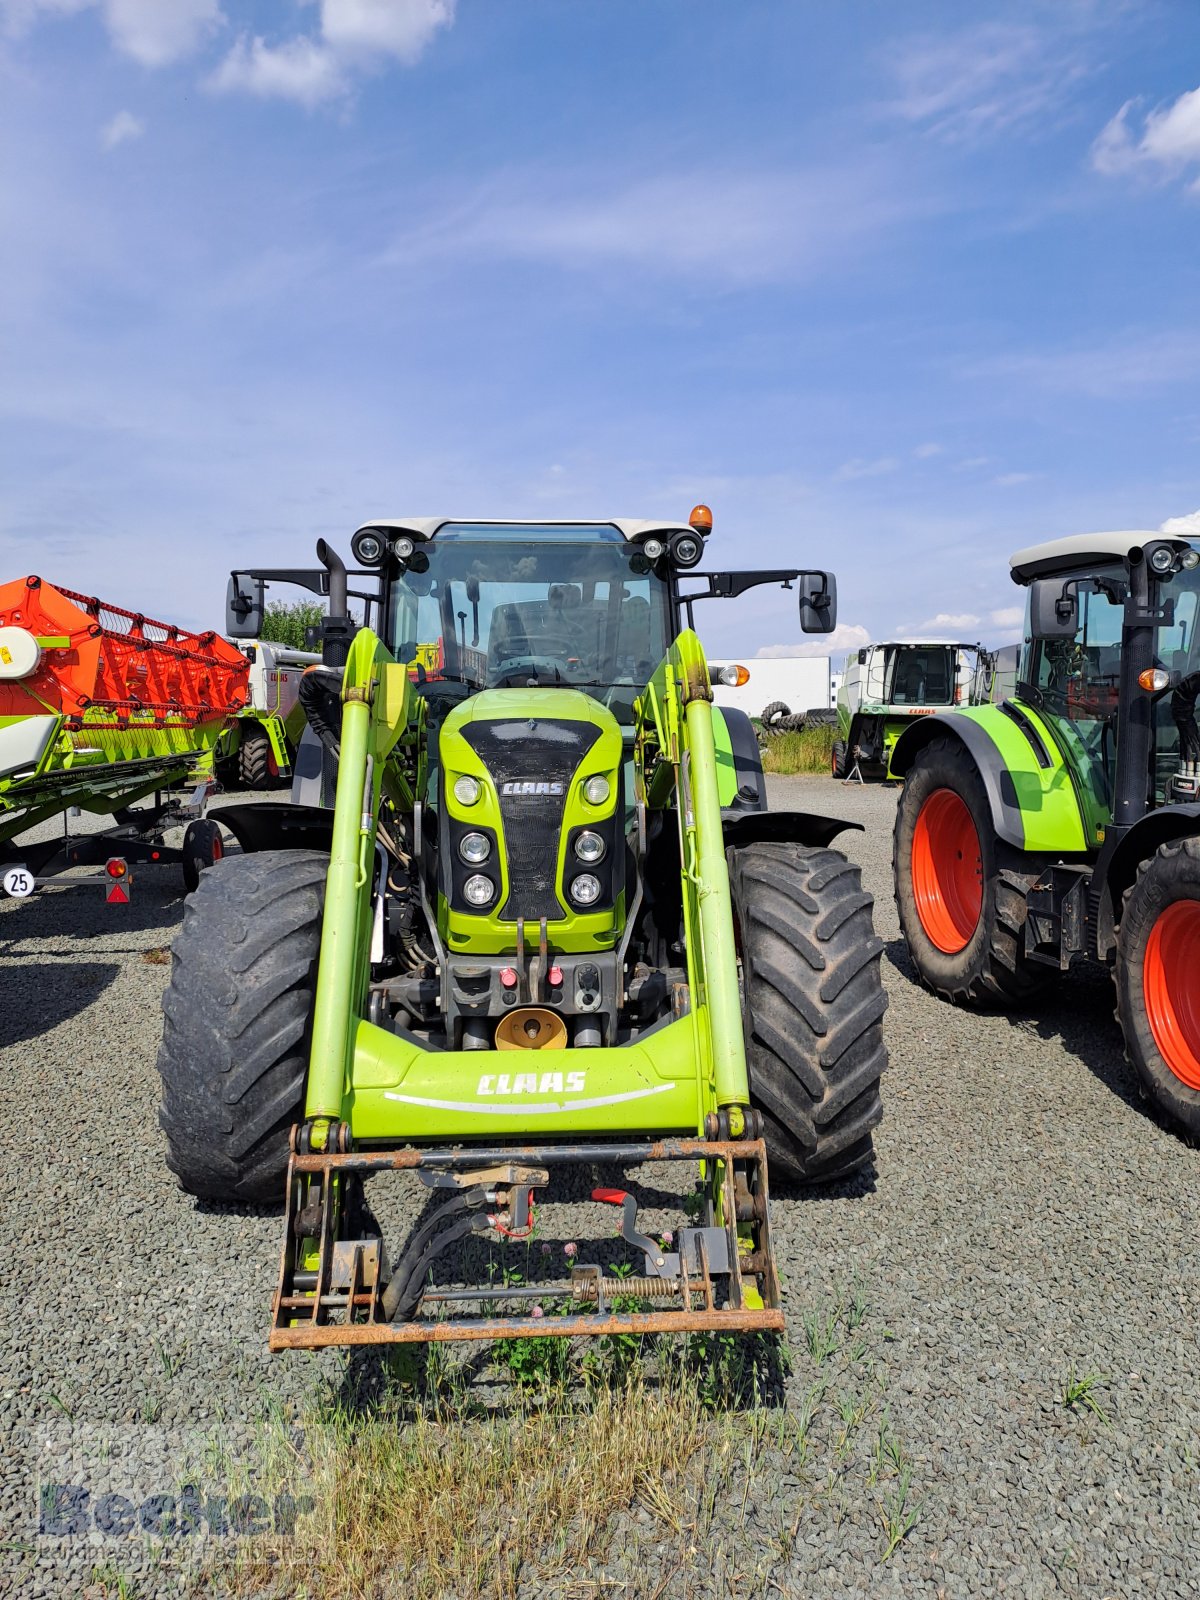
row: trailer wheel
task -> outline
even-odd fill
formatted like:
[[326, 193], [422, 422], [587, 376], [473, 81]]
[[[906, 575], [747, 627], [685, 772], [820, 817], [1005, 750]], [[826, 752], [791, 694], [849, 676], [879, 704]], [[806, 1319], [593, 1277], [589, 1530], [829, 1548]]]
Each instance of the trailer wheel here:
[[1163, 845], [1153, 857], [1141, 865], [1136, 881], [1126, 894], [1117, 940], [1115, 970], [1117, 1010], [1128, 1054], [1145, 1092], [1192, 1134], [1200, 1134], [1200, 922], [1200, 838], [1192, 837]]
[[185, 831], [182, 846], [182, 870], [186, 892], [193, 893], [198, 887], [202, 872], [222, 859], [224, 855], [224, 840], [216, 823], [208, 819], [198, 819], [189, 823]]
[[260, 727], [252, 725], [244, 729], [238, 752], [239, 778], [243, 786], [252, 789], [263, 789], [275, 786], [280, 780], [279, 766], [274, 754], [268, 734]]
[[743, 1014], [752, 1105], [762, 1113], [771, 1172], [785, 1181], [810, 1184], [840, 1178], [867, 1163], [872, 1155], [871, 1131], [883, 1116], [878, 1082], [887, 1062], [881, 1022], [887, 1004], [880, 973], [881, 940], [873, 934], [872, 897], [862, 889], [859, 869], [836, 850], [764, 841], [729, 849], [730, 882], [742, 970]]
[[164, 1030], [157, 1063], [163, 1086], [159, 1120], [167, 1139], [167, 1163], [187, 1192], [208, 1200], [263, 1203], [282, 1202], [290, 1127], [302, 1116], [328, 855], [300, 849], [258, 852], [227, 859], [218, 871], [203, 873], [198, 891], [186, 903], [183, 925], [173, 945], [171, 978], [163, 1000]]
[[1043, 985], [1051, 973], [1028, 960], [1023, 948], [1028, 893], [1038, 875], [1025, 857], [996, 837], [984, 785], [971, 755], [956, 738], [935, 738], [916, 755], [898, 800], [893, 839], [894, 886], [902, 933], [910, 958], [922, 982], [945, 999], [964, 1004], [1018, 1004]]
[[834, 779], [841, 780], [845, 778], [847, 773], [846, 746], [842, 740], [835, 740], [832, 745], [831, 754], [831, 775]]

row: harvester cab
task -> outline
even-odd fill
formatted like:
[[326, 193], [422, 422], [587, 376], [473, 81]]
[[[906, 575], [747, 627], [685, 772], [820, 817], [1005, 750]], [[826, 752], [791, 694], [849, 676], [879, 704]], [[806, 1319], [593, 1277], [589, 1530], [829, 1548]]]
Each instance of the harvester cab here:
[[[700, 507], [689, 522], [504, 523], [409, 520], [366, 524], [351, 541], [358, 570], [376, 573], [375, 623], [356, 632], [344, 660], [306, 673], [301, 700], [337, 774], [334, 808], [238, 807], [247, 853], [209, 875], [177, 941], [160, 1060], [169, 1163], [189, 1191], [209, 1198], [286, 1201], [285, 1240], [270, 1337], [272, 1348], [637, 1329], [780, 1329], [783, 1315], [770, 1238], [767, 1171], [795, 1183], [830, 1179], [868, 1160], [882, 1068], [880, 950], [857, 869], [828, 845], [846, 824], [802, 813], [770, 812], [750, 719], [715, 709], [706, 658], [690, 622], [695, 604], [772, 581], [796, 591], [805, 630], [828, 633], [836, 621], [836, 586], [825, 572], [699, 573], [710, 523]], [[567, 1276], [495, 1274], [497, 1248], [558, 1226], [558, 1207], [619, 1205], [626, 1277], [569, 1251]], [[426, 1212], [389, 1254], [363, 1190], [369, 1176], [405, 1172], [428, 1190]], [[638, 1221], [648, 1191], [626, 1175], [650, 1162], [689, 1168], [696, 1182], [670, 1245]], [[617, 1168], [616, 1184], [579, 1185], [582, 1173]], [[227, 953], [220, 995], [211, 993], [214, 949]]]
[[937, 715], [972, 701], [974, 684], [991, 676], [992, 656], [981, 644], [944, 639], [909, 639], [874, 643], [860, 648], [847, 657], [837, 695], [837, 735], [831, 750], [831, 774], [836, 778], [887, 779], [894, 776], [890, 762], [897, 741], [914, 719]]
[[1200, 750], [1195, 713], [1200, 683], [1200, 552], [1194, 542], [1149, 531], [1073, 536], [1021, 551], [1012, 558], [1012, 577], [1029, 591], [1025, 632], [1014, 693], [1002, 702], [957, 713], [904, 734], [893, 757], [893, 770], [906, 774], [895, 834], [895, 881], [902, 928], [917, 971], [939, 994], [964, 1002], [1018, 1002], [1079, 955], [1112, 963], [1125, 1046], [1144, 1092], [1193, 1133], [1200, 1132]]

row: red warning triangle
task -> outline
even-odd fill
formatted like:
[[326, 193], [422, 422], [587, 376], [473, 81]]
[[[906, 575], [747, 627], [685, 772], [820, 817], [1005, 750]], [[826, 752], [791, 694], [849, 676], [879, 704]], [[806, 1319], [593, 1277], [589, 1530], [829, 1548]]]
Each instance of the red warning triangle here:
[[106, 897], [108, 903], [129, 903], [130, 897], [126, 887], [122, 882], [114, 880], [109, 885]]

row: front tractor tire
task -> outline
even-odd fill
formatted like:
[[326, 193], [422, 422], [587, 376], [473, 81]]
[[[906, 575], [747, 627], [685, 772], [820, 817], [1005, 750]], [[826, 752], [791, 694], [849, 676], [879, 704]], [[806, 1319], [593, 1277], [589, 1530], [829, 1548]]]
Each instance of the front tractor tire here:
[[171, 978], [163, 1000], [164, 1030], [157, 1063], [162, 1082], [160, 1124], [167, 1138], [167, 1163], [187, 1193], [211, 1201], [269, 1204], [283, 1201], [290, 1128], [302, 1117], [328, 855], [315, 851], [287, 849], [229, 857], [201, 875], [199, 886], [186, 904], [183, 926], [173, 945]]
[[252, 724], [244, 728], [238, 752], [238, 777], [242, 787], [252, 790], [262, 790], [277, 786], [280, 782], [280, 770], [267, 731], [263, 728]]
[[1126, 1051], [1146, 1094], [1193, 1135], [1200, 1135], [1200, 838], [1192, 837], [1166, 844], [1140, 868], [1136, 881], [1126, 895], [1117, 940], [1115, 970], [1117, 1013], [1124, 1035]]
[[968, 750], [955, 738], [939, 737], [920, 750], [907, 775], [898, 801], [893, 840], [894, 887], [901, 929], [910, 958], [922, 983], [943, 998], [959, 1004], [1016, 1006], [1038, 991], [1050, 972], [1029, 961], [1023, 949], [1028, 894], [1038, 875], [1025, 857], [996, 836], [983, 780]]
[[770, 1170], [777, 1178], [792, 1184], [813, 1184], [841, 1178], [870, 1162], [873, 1130], [882, 1117], [879, 1081], [887, 1062], [881, 1022], [887, 1004], [880, 973], [881, 940], [873, 934], [872, 897], [862, 889], [859, 869], [836, 850], [765, 841], [728, 850], [732, 901], [742, 967], [743, 1016], [751, 1101], [763, 1118]]

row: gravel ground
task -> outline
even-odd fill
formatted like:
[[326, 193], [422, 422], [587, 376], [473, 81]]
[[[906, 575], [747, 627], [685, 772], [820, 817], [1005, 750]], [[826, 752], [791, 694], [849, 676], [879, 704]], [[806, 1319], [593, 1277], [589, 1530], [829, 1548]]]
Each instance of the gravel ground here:
[[[1122, 1062], [1108, 978], [1094, 969], [1073, 973], [1026, 1019], [956, 1012], [917, 989], [904, 957], [890, 891], [890, 831], [896, 791], [771, 778], [771, 804], [842, 814], [867, 826], [843, 841], [875, 894], [890, 1004], [886, 1027], [891, 1056], [874, 1175], [815, 1197], [776, 1195], [772, 1217], [793, 1347], [785, 1407], [772, 1417], [750, 1469], [731, 1461], [712, 1505], [691, 1507], [682, 1548], [643, 1508], [620, 1520], [603, 1566], [553, 1592], [565, 1595], [983, 1595], [1174, 1596], [1200, 1594], [1200, 1438], [1198, 1434], [1200, 1157], [1139, 1102]], [[176, 1190], [164, 1165], [156, 1118], [161, 955], [181, 920], [182, 897], [175, 869], [141, 869], [131, 907], [107, 908], [97, 889], [0, 904], [0, 1064], [7, 1111], [0, 1240], [5, 1282], [0, 1319], [0, 1592], [48, 1596], [120, 1593], [106, 1561], [137, 1578], [139, 1597], [170, 1592], [167, 1576], [149, 1576], [156, 1552], [36, 1538], [36, 1475], [47, 1444], [85, 1450], [94, 1481], [103, 1440], [176, 1459], [209, 1435], [304, 1402], [321, 1376], [337, 1378], [339, 1357], [268, 1357], [264, 1330], [277, 1267], [278, 1216], [196, 1206]], [[1063, 1404], [1067, 1384], [1098, 1378], [1073, 1407]], [[887, 1545], [917, 1515], [887, 1560]]]

